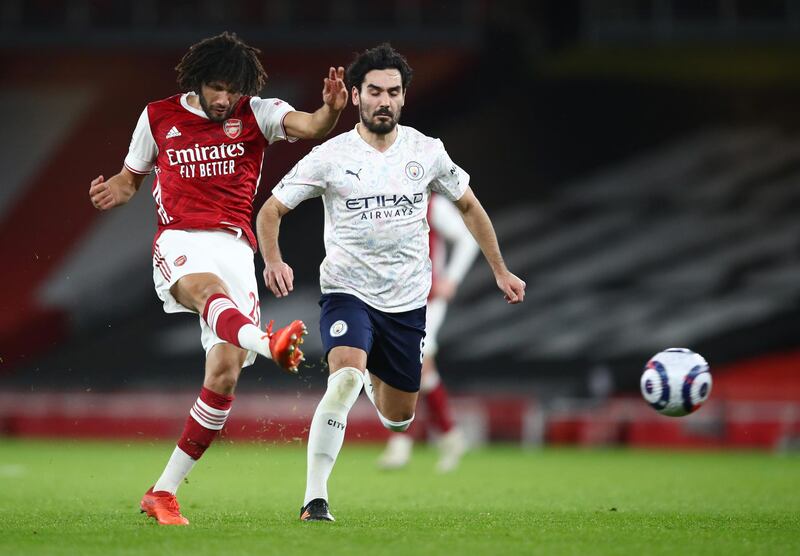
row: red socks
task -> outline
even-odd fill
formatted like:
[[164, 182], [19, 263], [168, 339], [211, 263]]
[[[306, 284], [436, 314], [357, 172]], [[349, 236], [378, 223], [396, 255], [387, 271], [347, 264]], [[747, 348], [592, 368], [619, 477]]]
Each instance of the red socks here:
[[440, 383], [431, 391], [424, 395], [428, 410], [428, 420], [443, 434], [449, 432], [453, 427], [453, 421], [450, 411], [447, 393], [442, 382], [438, 382]]
[[197, 400], [191, 410], [182, 435], [178, 443], [179, 448], [195, 460], [199, 459], [211, 443], [216, 435], [223, 427], [228, 416], [234, 397], [222, 395], [203, 387]]
[[248, 317], [244, 315], [230, 298], [224, 294], [214, 294], [208, 298], [207, 302], [203, 311], [203, 318], [219, 338], [238, 347], [241, 347], [238, 334], [240, 329], [246, 325], [252, 325], [253, 323]]

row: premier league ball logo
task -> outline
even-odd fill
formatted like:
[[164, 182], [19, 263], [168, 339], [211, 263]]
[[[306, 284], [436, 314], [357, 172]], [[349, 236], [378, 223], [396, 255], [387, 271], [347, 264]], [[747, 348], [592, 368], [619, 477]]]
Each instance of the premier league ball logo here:
[[684, 416], [697, 410], [709, 397], [712, 385], [712, 380], [708, 364], [702, 356], [686, 348], [671, 348], [655, 355], [646, 365], [640, 381], [642, 396], [659, 413], [669, 416]]

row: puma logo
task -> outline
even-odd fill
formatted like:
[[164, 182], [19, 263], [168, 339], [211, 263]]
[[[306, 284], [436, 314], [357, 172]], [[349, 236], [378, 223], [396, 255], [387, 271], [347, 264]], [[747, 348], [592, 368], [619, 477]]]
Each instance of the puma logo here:
[[360, 182], [360, 177], [359, 175], [362, 170], [362, 168], [360, 168], [357, 173], [350, 170], [346, 170], [346, 175], [351, 175], [355, 176]]

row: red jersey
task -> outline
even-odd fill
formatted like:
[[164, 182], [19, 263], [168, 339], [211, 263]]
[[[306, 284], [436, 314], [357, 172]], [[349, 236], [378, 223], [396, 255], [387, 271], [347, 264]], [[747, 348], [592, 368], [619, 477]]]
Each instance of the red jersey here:
[[147, 174], [154, 169], [156, 173], [152, 191], [157, 207], [159, 235], [165, 229], [195, 230], [214, 229], [228, 229], [243, 233], [255, 251], [257, 244], [251, 225], [252, 210], [260, 179], [265, 147], [276, 140], [287, 139], [282, 120], [293, 108], [282, 100], [243, 96], [225, 121], [213, 122], [202, 111], [187, 104], [187, 93], [151, 103], [143, 111], [133, 135], [125, 166], [134, 173]]

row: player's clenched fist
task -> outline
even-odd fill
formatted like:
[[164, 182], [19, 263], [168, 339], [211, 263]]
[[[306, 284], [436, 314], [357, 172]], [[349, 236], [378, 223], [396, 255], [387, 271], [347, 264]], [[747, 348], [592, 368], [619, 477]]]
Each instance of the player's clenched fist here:
[[101, 175], [90, 182], [89, 195], [93, 206], [99, 210], [107, 210], [116, 206], [117, 202], [109, 184], [105, 182], [104, 177]]
[[526, 283], [515, 275], [509, 272], [504, 275], [496, 278], [498, 286], [504, 294], [505, 300], [510, 304], [515, 304], [523, 302], [525, 293]]

